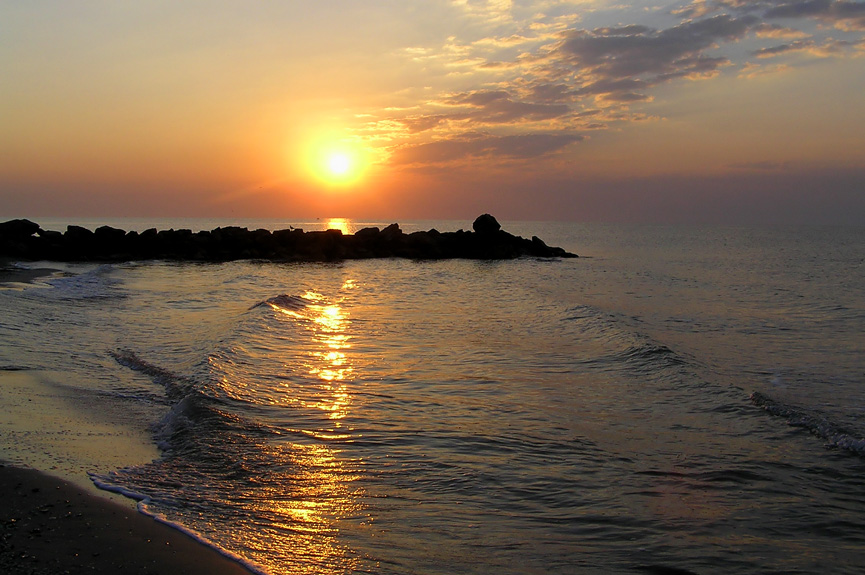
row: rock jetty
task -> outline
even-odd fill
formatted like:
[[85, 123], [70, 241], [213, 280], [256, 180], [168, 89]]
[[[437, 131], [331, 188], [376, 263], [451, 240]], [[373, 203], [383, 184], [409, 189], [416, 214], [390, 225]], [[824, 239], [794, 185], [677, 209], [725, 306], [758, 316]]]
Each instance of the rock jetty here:
[[197, 232], [186, 229], [127, 231], [103, 225], [94, 231], [70, 224], [65, 233], [44, 230], [37, 224], [24, 218], [0, 223], [0, 257], [22, 261], [50, 260], [57, 261], [91, 261], [182, 260], [219, 262], [242, 259], [254, 259], [278, 261], [332, 261], [377, 258], [406, 258], [422, 260], [450, 259], [457, 258], [491, 260], [524, 257], [559, 258], [578, 257], [561, 248], [548, 246], [539, 238], [524, 239], [504, 231], [493, 216], [484, 213], [474, 221], [473, 231], [441, 232], [434, 230], [406, 233], [395, 223], [384, 228], [368, 227], [347, 235], [336, 229], [321, 231], [248, 229], [232, 226]]

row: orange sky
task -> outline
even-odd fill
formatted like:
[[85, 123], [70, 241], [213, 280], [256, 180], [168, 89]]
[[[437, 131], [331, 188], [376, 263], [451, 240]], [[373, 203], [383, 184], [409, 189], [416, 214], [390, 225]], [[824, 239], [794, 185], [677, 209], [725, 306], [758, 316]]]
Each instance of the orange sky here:
[[[469, 218], [486, 210], [503, 219], [676, 222], [865, 222], [865, 2], [848, 0], [703, 0], [675, 3], [544, 0], [333, 1], [317, 2], [138, 2], [132, 6], [103, 1], [66, 2], [33, 0], [0, 5], [0, 216], [155, 216], [425, 218]], [[339, 165], [341, 174], [328, 173], [327, 165]]]

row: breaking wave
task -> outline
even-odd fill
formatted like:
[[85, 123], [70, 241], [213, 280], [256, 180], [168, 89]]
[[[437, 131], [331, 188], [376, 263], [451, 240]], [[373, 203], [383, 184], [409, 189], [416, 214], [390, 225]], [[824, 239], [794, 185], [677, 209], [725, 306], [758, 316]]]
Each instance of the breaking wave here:
[[750, 396], [752, 403], [772, 415], [785, 419], [789, 425], [804, 428], [814, 435], [826, 441], [829, 447], [845, 450], [860, 456], [865, 456], [865, 437], [843, 428], [827, 418], [800, 407], [786, 404], [759, 392], [753, 392]]

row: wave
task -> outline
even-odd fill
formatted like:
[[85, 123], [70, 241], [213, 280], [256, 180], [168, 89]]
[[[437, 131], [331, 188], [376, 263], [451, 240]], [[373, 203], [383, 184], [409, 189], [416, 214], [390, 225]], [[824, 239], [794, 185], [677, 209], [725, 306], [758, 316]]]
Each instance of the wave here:
[[288, 310], [299, 311], [305, 308], [313, 302], [305, 297], [299, 296], [294, 296], [286, 294], [281, 294], [255, 304], [249, 309], [254, 309], [258, 307], [269, 306], [275, 309], [284, 309]]
[[268, 572], [259, 565], [219, 545], [208, 538], [202, 533], [178, 522], [170, 520], [163, 514], [151, 510], [150, 505], [152, 501], [151, 497], [143, 493], [126, 488], [112, 481], [117, 476], [117, 472], [104, 475], [93, 473], [88, 474], [94, 485], [99, 489], [118, 494], [137, 502], [137, 508], [138, 512], [150, 517], [154, 520], [178, 531], [198, 542], [214, 550], [225, 557], [241, 565], [253, 575], [267, 575]]
[[596, 366], [606, 369], [623, 367], [642, 376], [664, 373], [672, 369], [679, 369], [691, 363], [691, 359], [639, 332], [633, 324], [637, 319], [611, 313], [586, 305], [581, 305], [568, 310], [566, 321], [572, 322], [580, 332], [581, 336], [593, 339], [613, 348], [601, 350], [596, 354], [585, 359], [582, 363], [588, 366]]
[[762, 393], [754, 391], [750, 396], [752, 403], [774, 416], [784, 418], [790, 426], [805, 428], [811, 433], [827, 442], [828, 447], [845, 450], [860, 456], [865, 456], [865, 438], [844, 428], [827, 418], [803, 408], [778, 401]]
[[154, 365], [140, 358], [135, 352], [124, 348], [108, 352], [120, 365], [149, 376], [154, 382], [163, 386], [169, 398], [177, 400], [191, 393], [196, 385], [194, 380], [181, 376], [163, 368]]
[[0, 371], [27, 371], [31, 369], [21, 365], [9, 364], [0, 365]]
[[117, 288], [121, 281], [112, 277], [116, 267], [112, 264], [102, 264], [81, 273], [67, 272], [61, 276], [51, 278], [45, 281], [55, 289], [42, 292], [45, 296], [67, 301], [106, 300], [122, 299], [126, 297], [125, 293]]
[[652, 369], [660, 367], [665, 368], [669, 368], [684, 365], [688, 363], [685, 358], [665, 345], [647, 341], [637, 345], [630, 346], [626, 349], [613, 355], [616, 359], [632, 366]]

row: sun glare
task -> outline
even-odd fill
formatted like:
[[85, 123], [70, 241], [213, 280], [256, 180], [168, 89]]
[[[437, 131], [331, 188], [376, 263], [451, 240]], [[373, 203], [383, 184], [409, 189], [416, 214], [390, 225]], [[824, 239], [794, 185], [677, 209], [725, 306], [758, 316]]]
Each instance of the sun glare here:
[[327, 167], [331, 174], [335, 176], [343, 176], [351, 170], [352, 166], [351, 160], [347, 154], [340, 152], [335, 152], [327, 159]]
[[305, 164], [308, 172], [314, 179], [329, 187], [338, 188], [345, 188], [359, 181], [366, 169], [366, 159], [364, 154], [358, 146], [349, 141], [337, 138], [332, 139], [321, 137], [312, 142], [307, 149]]
[[362, 165], [359, 153], [347, 146], [326, 147], [319, 153], [315, 170], [317, 176], [326, 183], [332, 185], [342, 185], [351, 184], [357, 181], [361, 175]]

